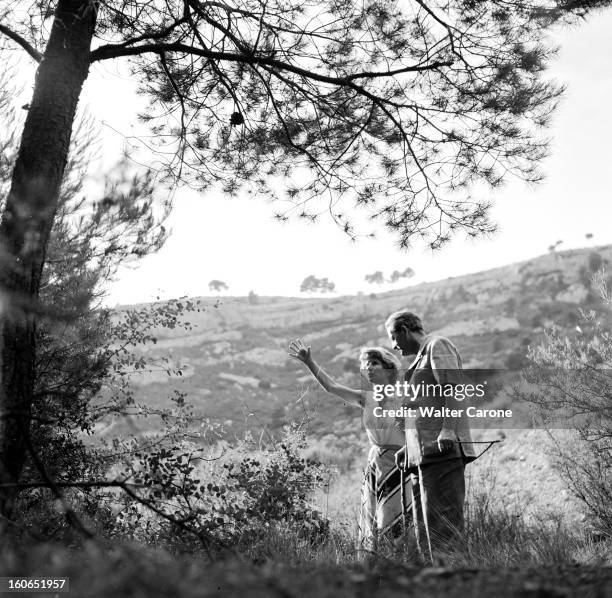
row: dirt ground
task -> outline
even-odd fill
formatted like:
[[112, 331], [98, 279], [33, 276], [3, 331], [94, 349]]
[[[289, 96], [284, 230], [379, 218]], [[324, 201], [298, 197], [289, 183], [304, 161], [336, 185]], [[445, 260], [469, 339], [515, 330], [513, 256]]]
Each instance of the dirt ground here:
[[[269, 562], [259, 566], [235, 557], [212, 563], [189, 557], [177, 558], [165, 552], [131, 545], [114, 546], [101, 551], [99, 546], [91, 545], [75, 550], [44, 545], [20, 554], [2, 554], [2, 575], [69, 577], [70, 589], [68, 596], [72, 598], [199, 598], [217, 597], [238, 598], [369, 598], [373, 596], [389, 598], [519, 598], [612, 598], [612, 567], [556, 566], [534, 568], [484, 569], [412, 568], [391, 562], [363, 565], [309, 564], [294, 566]], [[21, 596], [44, 596], [25, 592]]]

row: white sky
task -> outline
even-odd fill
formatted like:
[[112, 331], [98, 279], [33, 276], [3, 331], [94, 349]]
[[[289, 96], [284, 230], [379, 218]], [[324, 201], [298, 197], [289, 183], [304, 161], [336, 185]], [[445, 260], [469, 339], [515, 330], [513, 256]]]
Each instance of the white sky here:
[[[340, 294], [391, 288], [365, 284], [364, 275], [381, 269], [387, 274], [411, 266], [417, 273], [409, 284], [440, 279], [486, 269], [544, 254], [550, 244], [563, 239], [560, 249], [612, 242], [612, 207], [608, 180], [612, 164], [610, 146], [612, 127], [609, 99], [612, 95], [612, 10], [555, 37], [561, 46], [559, 55], [549, 73], [568, 88], [549, 133], [553, 138], [550, 158], [543, 164], [547, 179], [533, 189], [518, 180], [509, 180], [505, 187], [490, 195], [495, 204], [492, 214], [500, 231], [488, 239], [466, 241], [460, 237], [435, 254], [420, 245], [405, 253], [397, 249], [390, 235], [381, 230], [378, 240], [353, 243], [331, 222], [322, 220], [312, 226], [294, 220], [282, 225], [271, 219], [275, 207], [259, 200], [233, 199], [209, 193], [201, 196], [191, 191], [178, 191], [170, 220], [171, 236], [161, 253], [145, 258], [137, 269], [122, 270], [117, 281], [109, 287], [109, 305], [148, 301], [161, 297], [209, 295], [208, 283], [212, 278], [227, 282], [230, 295], [246, 295], [251, 289], [261, 295], [298, 295], [301, 281], [310, 273], [334, 281]], [[84, 92], [85, 103], [96, 117], [116, 130], [128, 132], [140, 100], [135, 96], [133, 83], [118, 76], [112, 64], [95, 65]], [[105, 126], [105, 153], [119, 151], [124, 139]], [[591, 242], [585, 239], [586, 232], [594, 234]]]

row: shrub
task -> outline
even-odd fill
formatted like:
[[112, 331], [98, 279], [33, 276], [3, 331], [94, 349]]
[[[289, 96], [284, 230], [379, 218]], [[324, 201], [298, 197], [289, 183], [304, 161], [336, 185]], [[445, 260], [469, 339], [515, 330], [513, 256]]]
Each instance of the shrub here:
[[[602, 324], [594, 312], [582, 314], [581, 333], [571, 338], [557, 329], [550, 330], [542, 344], [530, 350], [528, 356], [531, 365], [523, 372], [526, 380], [536, 387], [535, 391], [523, 391], [519, 395], [535, 405], [543, 422], [551, 427], [559, 427], [557, 418], [562, 417], [562, 427], [570, 424], [578, 431], [570, 442], [556, 442], [554, 454], [556, 466], [564, 475], [573, 494], [585, 504], [593, 518], [593, 524], [600, 532], [612, 537], [612, 516], [609, 509], [612, 497], [612, 403], [610, 399], [612, 391], [612, 379], [609, 374], [612, 363], [612, 336]], [[596, 278], [597, 287], [608, 306], [612, 305], [605, 283], [605, 276], [603, 272]]]
[[326, 535], [329, 530], [329, 523], [312, 504], [312, 495], [315, 489], [324, 483], [324, 469], [321, 463], [313, 459], [300, 457], [299, 451], [306, 447], [305, 434], [294, 425], [285, 428], [282, 442], [265, 451], [255, 458], [245, 454], [240, 460], [225, 464], [229, 479], [233, 482], [237, 491], [244, 491], [248, 500], [247, 512], [252, 524], [267, 526], [271, 522], [286, 522], [295, 525], [300, 534], [313, 539]]
[[314, 460], [301, 458], [300, 451], [305, 445], [304, 433], [295, 426], [285, 427], [282, 440], [263, 449], [257, 449], [249, 435], [233, 447], [226, 447], [226, 453], [214, 458], [194, 444], [186, 441], [171, 447], [159, 447], [137, 453], [125, 472], [133, 482], [143, 487], [138, 494], [154, 507], [154, 511], [131, 496], [122, 495], [118, 500], [121, 505], [113, 534], [148, 543], [158, 544], [177, 551], [198, 551], [210, 541], [214, 544], [246, 548], [260, 541], [274, 523], [283, 524], [304, 540], [310, 542], [320, 541], [328, 533], [329, 523], [310, 501], [314, 491], [323, 481], [323, 466]]

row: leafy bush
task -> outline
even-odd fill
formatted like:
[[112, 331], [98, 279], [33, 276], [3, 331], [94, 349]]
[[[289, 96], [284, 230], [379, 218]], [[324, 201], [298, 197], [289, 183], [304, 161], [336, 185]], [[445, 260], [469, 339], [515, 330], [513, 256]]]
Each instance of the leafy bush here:
[[282, 440], [263, 449], [257, 449], [249, 435], [234, 447], [226, 447], [227, 453], [213, 458], [193, 443], [187, 442], [136, 453], [122, 476], [138, 486], [138, 495], [146, 504], [129, 494], [118, 498], [121, 504], [113, 534], [148, 543], [160, 544], [178, 550], [194, 551], [211, 541], [220, 545], [246, 548], [261, 539], [274, 524], [281, 523], [299, 537], [309, 542], [320, 541], [329, 532], [329, 523], [312, 504], [313, 491], [323, 482], [323, 466], [314, 460], [302, 458], [299, 453], [305, 446], [305, 433], [294, 425], [285, 428]]
[[282, 442], [258, 457], [243, 456], [239, 461], [225, 464], [229, 479], [235, 483], [235, 487], [245, 492], [249, 502], [248, 515], [254, 523], [266, 525], [273, 521], [282, 521], [298, 524], [303, 533], [314, 536], [325, 535], [330, 524], [312, 504], [311, 500], [312, 494], [316, 487], [324, 482], [323, 467], [319, 461], [300, 457], [299, 450], [305, 448], [306, 444], [304, 434], [294, 425], [285, 429], [285, 433]]
[[[569, 422], [578, 431], [572, 439], [555, 443], [555, 463], [567, 480], [572, 493], [585, 504], [593, 518], [593, 524], [599, 532], [612, 537], [612, 516], [609, 509], [612, 499], [612, 392], [612, 379], [609, 374], [612, 363], [612, 335], [602, 323], [602, 319], [609, 317], [609, 312], [598, 316], [592, 311], [582, 314], [582, 321], [577, 334], [571, 337], [555, 328], [547, 333], [544, 343], [531, 349], [528, 356], [531, 364], [524, 372], [526, 380], [538, 389], [521, 393], [522, 397], [536, 406], [543, 422], [553, 428], [558, 426], [558, 418], [562, 417], [564, 426]], [[612, 305], [605, 282], [605, 275], [603, 271], [594, 281], [608, 306]]]

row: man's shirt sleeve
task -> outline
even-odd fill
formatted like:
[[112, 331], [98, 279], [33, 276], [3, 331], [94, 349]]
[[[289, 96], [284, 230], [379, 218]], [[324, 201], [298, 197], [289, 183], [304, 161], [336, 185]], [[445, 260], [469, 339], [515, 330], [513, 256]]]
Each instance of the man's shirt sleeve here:
[[444, 338], [439, 338], [433, 342], [430, 354], [430, 361], [432, 370], [437, 381], [440, 385], [451, 384], [461, 384], [466, 383], [461, 368], [460, 358], [456, 349], [452, 343]]

